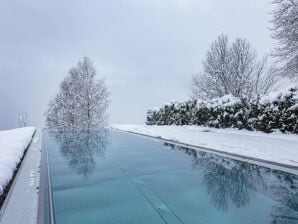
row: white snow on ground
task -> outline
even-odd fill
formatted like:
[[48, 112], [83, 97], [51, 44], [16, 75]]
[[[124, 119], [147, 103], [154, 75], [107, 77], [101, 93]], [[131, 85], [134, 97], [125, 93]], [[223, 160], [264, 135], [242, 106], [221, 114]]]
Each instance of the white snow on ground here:
[[0, 131], [0, 195], [2, 194], [5, 187], [11, 179], [14, 171], [20, 160], [23, 155], [24, 151], [30, 143], [33, 134], [36, 129], [32, 127], [26, 127], [17, 129], [10, 130]]
[[298, 167], [298, 135], [293, 134], [289, 135], [280, 133], [274, 133], [268, 134], [260, 132], [232, 129], [220, 129], [195, 126], [156, 126], [142, 125], [122, 124], [116, 125], [117, 124], [111, 126], [112, 128], [120, 130], [133, 132], [175, 141], [182, 143], [189, 144], [216, 150], [254, 158]]

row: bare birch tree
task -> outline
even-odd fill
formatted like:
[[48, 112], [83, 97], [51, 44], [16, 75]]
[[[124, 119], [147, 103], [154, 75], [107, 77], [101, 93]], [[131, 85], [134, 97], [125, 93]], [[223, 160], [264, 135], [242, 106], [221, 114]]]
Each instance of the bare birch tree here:
[[27, 127], [29, 124], [29, 120], [28, 113], [26, 112], [20, 112], [19, 115], [18, 119], [19, 127]]
[[203, 61], [203, 71], [199, 74], [192, 77], [192, 97], [205, 100], [223, 96], [227, 94], [231, 94], [236, 97], [247, 98], [264, 94], [268, 91], [275, 81], [273, 76], [271, 74], [273, 70], [268, 68], [267, 59], [258, 60], [255, 52], [247, 40], [238, 38], [230, 45], [227, 35], [221, 35], [212, 43], [209, 50], [207, 51], [205, 61]]
[[277, 40], [278, 40], [279, 46], [275, 48], [274, 56], [278, 58], [278, 63], [281, 69], [280, 69], [282, 76], [294, 77], [298, 77], [298, 0], [274, 0], [273, 3], [276, 7], [272, 12], [273, 16], [273, 20], [272, 21], [273, 25], [272, 29], [273, 33], [272, 37]]
[[109, 93], [103, 79], [96, 79], [96, 70], [88, 57], [84, 57], [75, 67], [71, 68], [68, 74], [60, 85], [60, 89], [57, 95], [50, 102], [47, 110], [45, 114], [46, 116], [46, 126], [51, 129], [84, 129], [97, 128], [103, 126], [106, 121], [106, 111], [109, 100]]

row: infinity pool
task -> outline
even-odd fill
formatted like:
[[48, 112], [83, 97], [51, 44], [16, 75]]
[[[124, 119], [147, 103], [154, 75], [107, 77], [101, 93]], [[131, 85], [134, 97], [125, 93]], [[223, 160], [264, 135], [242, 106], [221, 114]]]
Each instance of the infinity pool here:
[[[164, 223], [213, 224], [241, 224], [298, 223], [298, 176], [218, 156], [208, 153], [164, 143], [157, 140], [122, 132], [101, 130], [101, 131], [68, 132], [52, 133], [44, 131], [44, 145], [43, 154], [48, 153], [49, 176], [42, 174], [49, 185], [50, 192], [46, 192], [44, 197], [45, 209], [43, 216], [46, 223], [69, 224], [109, 223], [118, 224]], [[44, 162], [42, 172], [47, 172]]]

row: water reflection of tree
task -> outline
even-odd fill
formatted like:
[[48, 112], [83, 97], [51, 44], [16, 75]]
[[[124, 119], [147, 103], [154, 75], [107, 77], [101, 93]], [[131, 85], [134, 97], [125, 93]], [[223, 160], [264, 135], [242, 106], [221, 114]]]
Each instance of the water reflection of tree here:
[[207, 192], [215, 206], [219, 209], [224, 211], [231, 204], [238, 208], [248, 205], [255, 194], [255, 191], [267, 196], [280, 203], [281, 205], [273, 207], [272, 220], [280, 220], [272, 223], [293, 223], [298, 222], [298, 180], [297, 176], [291, 174], [262, 167], [222, 157], [213, 154], [182, 147], [178, 147], [171, 144], [165, 144], [173, 150], [179, 150], [192, 157], [193, 165], [194, 169], [198, 169], [202, 170], [203, 176], [203, 183], [206, 187]]
[[194, 166], [198, 166], [199, 168], [203, 169], [203, 182], [206, 186], [207, 192], [210, 196], [212, 201], [218, 208], [225, 211], [228, 207], [230, 201], [235, 207], [239, 208], [249, 204], [250, 200], [254, 195], [258, 186], [265, 187], [263, 178], [262, 177], [256, 168], [256, 166], [252, 166], [248, 164], [242, 163], [238, 163], [234, 161], [224, 159], [217, 156], [209, 156], [205, 152], [200, 152], [199, 155], [200, 155], [194, 162]]
[[274, 224], [297, 224], [298, 222], [298, 211], [297, 211], [285, 206], [273, 206], [273, 211], [271, 215], [272, 219], [271, 223]]
[[51, 133], [55, 138], [60, 147], [60, 151], [63, 156], [71, 169], [75, 170], [77, 174], [87, 176], [93, 172], [96, 166], [96, 160], [98, 156], [104, 156], [106, 149], [107, 139], [109, 133], [105, 128], [100, 130], [82, 130], [60, 131], [51, 131]]
[[298, 223], [298, 179], [294, 175], [285, 173], [274, 172], [274, 176], [279, 180], [279, 184], [272, 184], [269, 188], [271, 194], [282, 204], [273, 206], [273, 211], [271, 215], [272, 219], [272, 223], [277, 224], [294, 224]]

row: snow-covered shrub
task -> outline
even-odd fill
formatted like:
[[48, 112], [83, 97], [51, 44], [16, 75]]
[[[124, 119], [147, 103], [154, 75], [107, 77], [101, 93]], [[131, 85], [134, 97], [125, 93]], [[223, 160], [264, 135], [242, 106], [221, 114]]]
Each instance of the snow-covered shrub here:
[[282, 92], [272, 93], [261, 98], [252, 100], [242, 99], [229, 95], [211, 100], [207, 101], [200, 101], [194, 100], [181, 103], [173, 102], [162, 107], [149, 110], [147, 114], [147, 125], [200, 125], [218, 128], [226, 128], [230, 127], [251, 130], [260, 130], [266, 132], [271, 132], [274, 130], [278, 130], [285, 132], [298, 133], [298, 86], [293, 86], [286, 89]]

